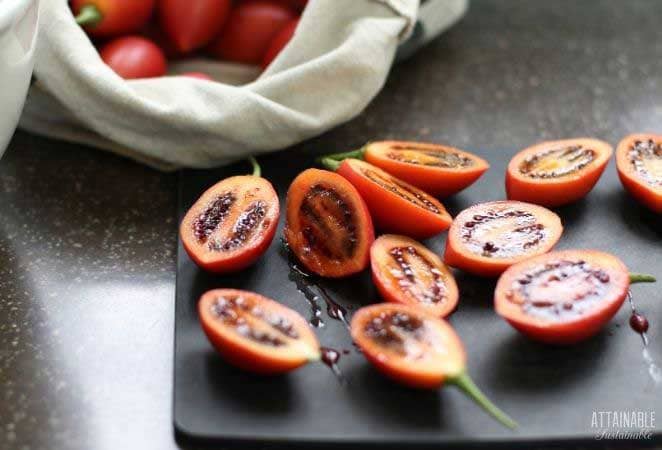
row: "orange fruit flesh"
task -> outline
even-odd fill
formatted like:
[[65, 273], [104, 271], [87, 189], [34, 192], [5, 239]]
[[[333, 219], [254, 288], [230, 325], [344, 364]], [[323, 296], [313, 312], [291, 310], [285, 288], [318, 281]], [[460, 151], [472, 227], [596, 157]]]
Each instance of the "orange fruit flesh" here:
[[426, 248], [421, 244], [407, 237], [395, 235], [383, 235], [376, 240], [371, 249], [371, 259], [373, 279], [382, 297], [389, 302], [401, 303], [419, 307], [438, 317], [445, 317], [453, 311], [458, 301], [458, 289], [453, 275], [436, 254]]
[[512, 266], [500, 278], [495, 291], [495, 310], [516, 328], [532, 338], [551, 343], [571, 343], [593, 336], [616, 313], [624, 301], [629, 283], [628, 271], [622, 262], [612, 255], [592, 250], [567, 250], [542, 255]]
[[506, 178], [506, 187], [508, 199], [528, 202], [550, 207], [559, 206], [576, 201], [588, 194], [600, 178], [613, 151], [608, 143], [594, 139], [581, 138], [557, 141], [543, 142], [525, 149], [514, 156], [508, 166]]
[[447, 264], [477, 275], [488, 276], [496, 276], [513, 264], [533, 256], [547, 252], [558, 242], [563, 229], [560, 219], [555, 213], [543, 207], [522, 202], [510, 201], [497, 201], [475, 205], [461, 212], [454, 221], [449, 232], [444, 259]]
[[476, 181], [489, 168], [489, 164], [484, 160], [468, 152], [453, 147], [437, 144], [401, 141], [384, 141], [369, 143], [365, 148], [364, 158], [368, 162], [432, 195], [439, 197], [447, 197], [464, 189]]
[[368, 359], [384, 374], [406, 385], [421, 388], [437, 388], [447, 379], [456, 377], [464, 372], [466, 361], [464, 350], [459, 338], [447, 323], [410, 306], [394, 304], [381, 304], [364, 307], [354, 315], [351, 326], [352, 337]]

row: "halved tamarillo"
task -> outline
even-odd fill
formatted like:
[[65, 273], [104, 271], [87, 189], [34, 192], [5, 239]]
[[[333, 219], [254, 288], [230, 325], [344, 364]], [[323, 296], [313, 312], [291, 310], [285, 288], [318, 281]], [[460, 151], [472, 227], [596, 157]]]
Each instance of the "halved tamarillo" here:
[[381, 295], [386, 301], [417, 306], [438, 317], [445, 317], [453, 311], [457, 304], [459, 295], [457, 285], [451, 272], [436, 254], [418, 242], [408, 237], [396, 235], [383, 235], [374, 242], [371, 248], [371, 257], [372, 279]]
[[495, 201], [475, 205], [462, 211], [455, 219], [449, 231], [444, 258], [446, 264], [480, 276], [497, 276], [510, 266], [525, 259], [550, 251], [560, 238], [563, 230], [560, 218], [553, 212], [543, 207], [523, 202], [509, 201]]
[[325, 277], [344, 277], [361, 271], [367, 267], [369, 260], [369, 250], [374, 238], [374, 229], [367, 206], [353, 185], [339, 175], [325, 170], [309, 169], [298, 175], [292, 183], [287, 194], [285, 238], [291, 250], [308, 270]]
[[224, 179], [207, 190], [188, 211], [180, 225], [180, 236], [185, 250], [197, 265], [210, 272], [223, 273], [238, 271], [251, 265], [266, 251], [273, 239], [277, 228], [279, 217], [279, 202], [278, 197], [271, 183], [260, 176], [260, 168], [253, 159], [255, 174], [248, 176], [237, 176]]
[[654, 281], [653, 277], [641, 275], [630, 275], [624, 263], [614, 255], [594, 250], [563, 250], [537, 256], [510, 267], [500, 278], [496, 287], [494, 300], [496, 312], [523, 334], [535, 340], [553, 344], [569, 344], [584, 340], [596, 334], [616, 313], [625, 299], [631, 282]]
[[245, 370], [262, 374], [278, 374], [293, 370], [311, 361], [320, 360], [320, 348], [317, 338], [304, 318], [294, 311], [272, 300], [252, 292], [230, 289], [217, 289], [206, 292], [200, 299], [198, 305], [198, 313], [202, 327], [210, 342], [221, 355], [230, 363]]
[[412, 185], [389, 174], [383, 170], [371, 164], [361, 160], [350, 158], [340, 161], [325, 158], [321, 161], [329, 168], [336, 171], [354, 185], [365, 201], [369, 209], [376, 226], [383, 231], [397, 233], [416, 238], [427, 238], [445, 231], [450, 225], [452, 218], [441, 203], [433, 197]]
[[662, 135], [646, 134], [633, 134], [625, 138], [619, 143], [616, 154], [617, 170], [622, 184], [631, 195], [641, 203], [656, 213], [662, 213]]
[[579, 138], [563, 140], [543, 142], [527, 148], [515, 155], [509, 163], [506, 176], [506, 189], [508, 199], [528, 202], [550, 207], [559, 206], [577, 201], [589, 193], [601, 176], [612, 154], [612, 148], [610, 144], [596, 139]]
[[362, 159], [382, 169], [392, 175], [436, 197], [446, 197], [454, 194], [466, 188], [478, 180], [483, 173], [489, 169], [489, 164], [483, 159], [471, 153], [452, 147], [438, 144], [407, 141], [380, 141], [366, 144], [363, 148], [355, 151], [328, 155], [328, 158], [339, 160], [350, 158]]
[[351, 334], [354, 341], [371, 364], [380, 372], [397, 382], [415, 388], [436, 389], [445, 384], [454, 384], [491, 415], [507, 427], [514, 428], [517, 424], [487, 399], [473, 382], [466, 371], [466, 355], [462, 342], [451, 326], [447, 322], [420, 309], [407, 305], [389, 303], [368, 306], [360, 309], [354, 314], [351, 324]]

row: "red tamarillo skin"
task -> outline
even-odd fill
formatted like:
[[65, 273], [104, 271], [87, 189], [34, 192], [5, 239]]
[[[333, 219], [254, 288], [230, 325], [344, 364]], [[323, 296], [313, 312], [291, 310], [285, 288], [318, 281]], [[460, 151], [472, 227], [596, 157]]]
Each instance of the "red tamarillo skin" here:
[[337, 172], [348, 180], [355, 186], [365, 201], [377, 228], [384, 231], [421, 239], [428, 238], [447, 230], [453, 220], [443, 205], [435, 198], [412, 185], [391, 175], [379, 168], [361, 160], [350, 158], [342, 161], [339, 165]]

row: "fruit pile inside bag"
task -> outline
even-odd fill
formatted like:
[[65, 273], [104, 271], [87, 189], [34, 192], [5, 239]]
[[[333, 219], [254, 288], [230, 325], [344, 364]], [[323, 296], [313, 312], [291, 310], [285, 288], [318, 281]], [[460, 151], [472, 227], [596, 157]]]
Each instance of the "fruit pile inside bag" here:
[[[267, 68], [294, 35], [300, 16], [308, 0], [71, 0], [70, 5], [75, 18], [92, 40], [104, 62], [123, 78], [130, 79], [161, 77], [167, 75], [169, 62], [192, 58], [206, 57], [211, 59], [257, 66]], [[212, 81], [211, 75], [200, 72], [190, 72], [181, 75]]]

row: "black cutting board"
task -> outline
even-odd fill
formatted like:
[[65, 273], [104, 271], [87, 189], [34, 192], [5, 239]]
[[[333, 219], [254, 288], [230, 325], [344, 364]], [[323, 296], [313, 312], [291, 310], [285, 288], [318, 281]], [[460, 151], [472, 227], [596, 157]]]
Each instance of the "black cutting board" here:
[[[183, 442], [206, 442], [255, 450], [255, 445], [267, 444], [285, 447], [337, 447], [363, 444], [407, 448], [445, 444], [476, 446], [576, 443], [600, 447], [608, 444], [593, 437], [602, 430], [591, 427], [594, 411], [655, 411], [658, 416], [650, 439], [636, 443], [642, 446], [662, 443], [662, 383], [655, 383], [643, 355], [642, 339], [628, 327], [629, 308], [626, 304], [602, 333], [585, 343], [560, 349], [528, 341], [492, 312], [493, 281], [456, 273], [461, 295], [459, 307], [450, 320], [467, 346], [469, 370], [480, 388], [521, 424], [515, 432], [505, 429], [453, 388], [429, 392], [405, 389], [381, 377], [354, 349], [344, 324], [329, 317], [323, 299], [318, 299], [325, 327], [316, 330], [322, 345], [349, 351], [338, 363], [347, 383], [341, 384], [332, 371], [322, 364], [312, 364], [291, 374], [272, 378], [255, 376], [230, 367], [212, 350], [199, 326], [196, 313], [196, 301], [207, 289], [228, 287], [252, 290], [280, 301], [310, 318], [311, 308], [288, 264], [288, 256], [281, 242], [283, 219], [272, 247], [254, 267], [234, 275], [221, 276], [204, 273], [191, 262], [179, 244], [176, 309], [174, 420], [177, 437]], [[636, 204], [621, 188], [612, 162], [594, 190], [581, 202], [557, 210], [566, 229], [557, 248], [597, 248], [619, 255], [633, 271], [651, 272], [662, 279], [662, 219]], [[476, 152], [491, 163], [491, 168], [475, 185], [444, 203], [453, 215], [474, 203], [504, 198], [504, 170], [515, 149]], [[635, 304], [650, 320], [648, 353], [657, 364], [662, 366], [662, 283], [633, 286]], [[314, 165], [314, 155], [289, 151], [260, 158], [266, 176], [280, 194], [282, 210], [288, 185], [299, 172]], [[349, 279], [322, 281], [319, 287], [350, 310], [379, 300], [367, 272]], [[246, 163], [217, 170], [182, 172], [180, 180], [180, 218], [205, 189], [224, 177], [248, 172]], [[425, 242], [434, 250], [442, 254], [446, 238], [444, 233]], [[633, 446], [631, 441], [610, 441], [609, 445]]]

